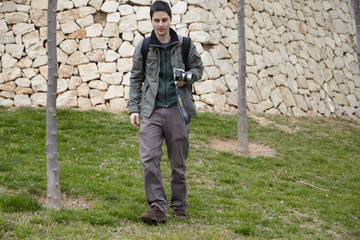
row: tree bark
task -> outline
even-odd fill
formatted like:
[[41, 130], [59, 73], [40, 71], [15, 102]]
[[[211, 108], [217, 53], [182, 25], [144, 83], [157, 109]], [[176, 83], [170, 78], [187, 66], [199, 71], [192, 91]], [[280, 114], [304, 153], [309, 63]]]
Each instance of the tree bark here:
[[46, 141], [47, 175], [47, 204], [49, 207], [58, 208], [61, 204], [61, 199], [59, 175], [59, 165], [57, 151], [57, 134], [56, 111], [57, 83], [57, 60], [56, 37], [56, 22], [57, 0], [48, 0], [48, 10], [47, 20], [48, 22], [47, 31], [48, 67], [48, 81], [47, 94], [46, 117]]
[[357, 52], [358, 62], [359, 72], [360, 70], [360, 8], [359, 10], [360, 5], [360, 1], [358, 0], [354, 0], [354, 14], [355, 16], [356, 32], [357, 45], [356, 48]]
[[244, 20], [245, 22], [244, 9], [244, 0], [238, 0], [237, 17], [238, 15], [238, 43], [239, 47], [238, 80], [238, 112], [237, 110], [238, 116], [238, 149], [240, 153], [244, 154], [248, 154], [249, 150], [248, 143], [247, 122], [246, 99], [246, 56], [245, 33], [245, 25]]

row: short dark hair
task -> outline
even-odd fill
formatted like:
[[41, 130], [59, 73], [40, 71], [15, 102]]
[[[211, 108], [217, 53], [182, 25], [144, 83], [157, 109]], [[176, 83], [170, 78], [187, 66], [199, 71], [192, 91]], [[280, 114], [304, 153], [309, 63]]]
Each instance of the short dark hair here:
[[151, 5], [150, 10], [150, 16], [152, 20], [153, 13], [157, 11], [164, 11], [168, 14], [171, 19], [172, 15], [172, 14], [170, 6], [167, 2], [159, 0], [157, 0]]

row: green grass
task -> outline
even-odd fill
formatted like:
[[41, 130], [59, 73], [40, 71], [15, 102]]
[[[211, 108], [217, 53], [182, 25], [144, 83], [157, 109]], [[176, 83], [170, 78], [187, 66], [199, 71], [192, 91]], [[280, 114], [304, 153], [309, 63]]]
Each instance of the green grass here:
[[[61, 193], [69, 199], [79, 199], [88, 205], [84, 208], [70, 208], [65, 206], [57, 210], [46, 208], [41, 200], [46, 197], [45, 109], [25, 109], [9, 110], [0, 106], [0, 239], [7, 239], [360, 239], [360, 126], [353, 122], [333, 119], [259, 115], [274, 124], [262, 126], [252, 118], [248, 117], [248, 132], [250, 141], [268, 145], [277, 151], [276, 157], [248, 157], [229, 152], [211, 149], [210, 138], [233, 139], [237, 137], [237, 115], [226, 115], [202, 113], [191, 121], [190, 152], [188, 160], [188, 195], [190, 220], [184, 222], [174, 218], [169, 214], [167, 224], [152, 226], [142, 223], [139, 216], [148, 209], [143, 187], [142, 167], [138, 152], [138, 130], [130, 125], [127, 113], [117, 114], [93, 111], [58, 110], [57, 119]], [[170, 164], [164, 147], [162, 166], [165, 189], [170, 194]], [[294, 131], [287, 131], [278, 126], [283, 126]]]

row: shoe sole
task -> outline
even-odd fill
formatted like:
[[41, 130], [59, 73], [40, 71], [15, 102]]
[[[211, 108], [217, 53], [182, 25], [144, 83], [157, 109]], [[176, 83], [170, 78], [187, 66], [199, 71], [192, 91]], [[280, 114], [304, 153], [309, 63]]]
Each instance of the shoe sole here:
[[166, 218], [155, 218], [144, 216], [141, 217], [141, 218], [144, 222], [151, 223], [164, 223], [166, 220]]

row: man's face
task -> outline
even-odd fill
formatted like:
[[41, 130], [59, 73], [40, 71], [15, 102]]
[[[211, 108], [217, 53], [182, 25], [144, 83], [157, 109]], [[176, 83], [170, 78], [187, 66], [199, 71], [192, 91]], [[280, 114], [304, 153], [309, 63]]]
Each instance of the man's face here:
[[153, 27], [154, 30], [157, 36], [162, 37], [167, 37], [169, 34], [171, 19], [169, 15], [164, 11], [158, 11], [154, 12], [151, 20]]

